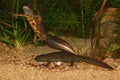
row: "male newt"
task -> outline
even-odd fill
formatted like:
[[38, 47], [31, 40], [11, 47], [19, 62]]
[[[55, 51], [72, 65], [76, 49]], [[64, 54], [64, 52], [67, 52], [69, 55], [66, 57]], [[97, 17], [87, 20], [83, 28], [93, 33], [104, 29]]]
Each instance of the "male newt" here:
[[[75, 53], [75, 52], [70, 44], [64, 40], [59, 38], [55, 36], [53, 36], [49, 34], [46, 33], [45, 29], [45, 25], [43, 24], [41, 16], [37, 14], [33, 13], [34, 11], [28, 7], [27, 6], [23, 6], [23, 9], [26, 16], [26, 18], [30, 24], [33, 30], [36, 34], [35, 36], [37, 35], [39, 37], [40, 37], [45, 40], [48, 45], [49, 46], [56, 49], [63, 50], [73, 53]], [[36, 38], [37, 37], [34, 37], [34, 43], [36, 39]]]
[[48, 62], [48, 64], [51, 62], [65, 62], [66, 63], [68, 62], [72, 65], [70, 66], [74, 65], [74, 62], [78, 62], [82, 61], [85, 62], [99, 66], [112, 70], [114, 70], [112, 67], [105, 63], [94, 58], [92, 58], [85, 56], [79, 55], [75, 55], [75, 54], [63, 51], [59, 52], [54, 52], [46, 54], [36, 56], [35, 59], [35, 61], [40, 62], [45, 61], [43, 62]]

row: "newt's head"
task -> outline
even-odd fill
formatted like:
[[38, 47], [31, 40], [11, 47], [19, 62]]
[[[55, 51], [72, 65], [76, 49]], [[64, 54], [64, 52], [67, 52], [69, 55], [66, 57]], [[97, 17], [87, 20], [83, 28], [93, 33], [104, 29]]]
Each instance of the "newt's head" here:
[[46, 55], [39, 55], [35, 57], [35, 61], [40, 62], [41, 61], [45, 61], [46, 63], [47, 59]]
[[25, 14], [25, 15], [29, 16], [33, 16], [34, 15], [33, 10], [28, 7], [29, 6], [23, 6], [23, 10]]

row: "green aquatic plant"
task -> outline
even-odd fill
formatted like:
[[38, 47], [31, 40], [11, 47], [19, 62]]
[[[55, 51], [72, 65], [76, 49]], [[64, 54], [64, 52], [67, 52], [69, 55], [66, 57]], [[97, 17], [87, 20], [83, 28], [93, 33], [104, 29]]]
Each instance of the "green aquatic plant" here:
[[[30, 30], [31, 31], [29, 27], [28, 26], [27, 21], [23, 18], [19, 18], [15, 17], [15, 18], [10, 15], [9, 12], [3, 12], [2, 11], [2, 10], [0, 11], [1, 13], [5, 13], [0, 17], [0, 24], [1, 22], [0, 27], [0, 41], [4, 42], [9, 45], [13, 46], [17, 48], [19, 48], [23, 46], [28, 38], [29, 38], [30, 34]], [[20, 5], [21, 0], [13, 0], [12, 3], [11, 11], [10, 12], [19, 13]]]

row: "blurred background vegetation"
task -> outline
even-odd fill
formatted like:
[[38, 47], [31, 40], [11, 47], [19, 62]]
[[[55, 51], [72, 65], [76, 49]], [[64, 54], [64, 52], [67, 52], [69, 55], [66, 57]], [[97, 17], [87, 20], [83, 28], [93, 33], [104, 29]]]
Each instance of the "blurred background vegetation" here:
[[[9, 14], [7, 13], [16, 13], [23, 14], [22, 7], [23, 5], [27, 5], [40, 12], [41, 15], [46, 26], [47, 31], [49, 31], [55, 34], [56, 35], [62, 35], [67, 36], [69, 35], [81, 38], [89, 38], [90, 36], [90, 26], [92, 19], [94, 15], [99, 9], [103, 1], [103, 0], [64, 0], [0, 0], [0, 41], [4, 42], [9, 45], [14, 47], [19, 48], [25, 44], [26, 43], [32, 43], [33, 41], [33, 32], [31, 29], [31, 28], [25, 18], [21, 17], [13, 17]], [[108, 0], [106, 6], [104, 7], [113, 7], [120, 8], [120, 4], [119, 6], [120, 0]], [[119, 31], [115, 31], [118, 36], [120, 36], [120, 29], [117, 30]], [[120, 48], [119, 46], [118, 48]]]

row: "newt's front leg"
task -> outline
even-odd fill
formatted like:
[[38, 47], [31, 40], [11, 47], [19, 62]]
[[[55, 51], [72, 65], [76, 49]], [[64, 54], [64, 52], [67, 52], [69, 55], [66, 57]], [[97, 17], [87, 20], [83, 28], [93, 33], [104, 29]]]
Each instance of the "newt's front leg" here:
[[20, 14], [8, 13], [9, 14], [15, 17], [25, 17], [27, 15], [21, 14]]
[[46, 64], [43, 66], [49, 67], [49, 66], [51, 62], [49, 61], [48, 60], [47, 64]]

